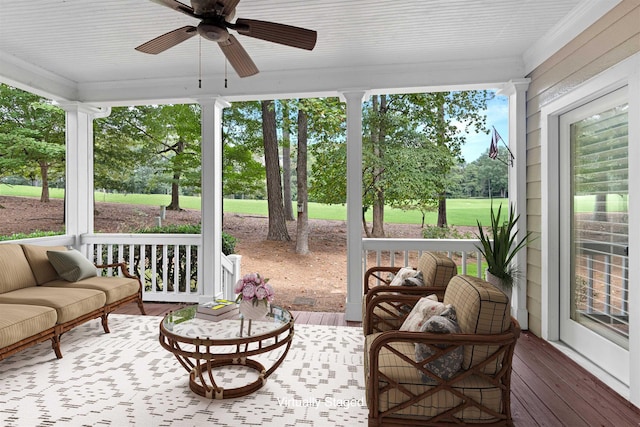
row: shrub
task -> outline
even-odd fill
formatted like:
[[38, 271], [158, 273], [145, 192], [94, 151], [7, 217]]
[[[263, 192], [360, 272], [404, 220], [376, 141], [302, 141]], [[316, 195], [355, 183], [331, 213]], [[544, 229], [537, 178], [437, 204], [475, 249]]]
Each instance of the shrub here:
[[7, 236], [0, 236], [0, 241], [6, 241], [23, 239], [32, 238], [52, 236], [61, 235], [65, 233], [62, 231], [57, 232], [53, 231], [36, 231], [28, 234], [22, 233], [18, 233]]
[[[175, 225], [157, 226], [139, 229], [134, 233], [153, 234], [153, 233], [160, 234], [201, 234], [201, 228], [200, 224], [183, 224], [181, 225]], [[222, 236], [222, 251], [225, 255], [229, 255], [235, 253], [235, 247], [237, 240], [235, 237], [223, 231]]]
[[447, 227], [439, 227], [432, 225], [426, 225], [422, 231], [423, 238], [428, 239], [471, 239], [475, 237], [469, 232], [462, 233], [454, 227], [451, 228]]

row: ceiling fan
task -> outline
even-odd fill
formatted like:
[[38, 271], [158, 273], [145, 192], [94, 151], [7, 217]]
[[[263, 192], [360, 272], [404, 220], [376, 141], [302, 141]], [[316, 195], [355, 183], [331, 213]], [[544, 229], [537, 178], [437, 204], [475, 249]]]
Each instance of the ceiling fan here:
[[185, 41], [198, 34], [204, 38], [218, 43], [224, 55], [240, 77], [245, 77], [257, 74], [259, 71], [251, 58], [235, 37], [227, 31], [231, 29], [242, 35], [307, 50], [312, 50], [316, 44], [317, 32], [312, 30], [271, 22], [239, 18], [233, 23], [229, 22], [234, 18], [236, 7], [240, 0], [190, 0], [191, 6], [186, 5], [176, 0], [150, 0], [156, 3], [165, 6], [201, 21], [197, 26], [188, 25], [166, 33], [134, 48], [139, 51], [150, 54], [158, 54]]

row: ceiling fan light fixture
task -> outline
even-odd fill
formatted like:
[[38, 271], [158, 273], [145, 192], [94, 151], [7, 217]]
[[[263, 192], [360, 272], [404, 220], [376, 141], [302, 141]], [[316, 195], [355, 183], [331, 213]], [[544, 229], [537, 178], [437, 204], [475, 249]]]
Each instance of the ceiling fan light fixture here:
[[229, 39], [229, 33], [226, 28], [218, 26], [214, 24], [203, 22], [201, 22], [197, 27], [198, 34], [204, 38], [211, 41], [217, 42], [221, 42], [225, 41]]

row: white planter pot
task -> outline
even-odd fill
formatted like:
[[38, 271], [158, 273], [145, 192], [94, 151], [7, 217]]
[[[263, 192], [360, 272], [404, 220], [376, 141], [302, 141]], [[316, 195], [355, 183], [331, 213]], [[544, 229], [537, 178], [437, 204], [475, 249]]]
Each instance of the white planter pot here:
[[252, 301], [246, 300], [241, 300], [239, 307], [239, 311], [245, 319], [255, 320], [259, 320], [265, 318], [269, 311], [269, 304], [262, 301], [258, 302], [255, 306]]
[[503, 280], [492, 274], [486, 268], [485, 273], [485, 280], [503, 292], [510, 300], [512, 295], [512, 286], [508, 286], [504, 285]]

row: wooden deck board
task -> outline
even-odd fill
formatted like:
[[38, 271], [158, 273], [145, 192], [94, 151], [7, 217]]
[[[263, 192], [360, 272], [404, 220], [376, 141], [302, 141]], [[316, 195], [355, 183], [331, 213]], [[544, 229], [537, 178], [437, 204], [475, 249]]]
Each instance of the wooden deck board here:
[[[636, 427], [640, 426], [640, 410], [599, 380], [589, 372], [575, 363], [551, 344], [525, 331], [516, 345], [513, 365], [512, 382], [512, 415], [516, 426], [610, 426], [614, 427], [623, 426]], [[361, 327], [360, 322], [347, 322], [343, 313], [330, 313], [293, 311], [294, 321], [299, 324], [309, 324], [339, 326]], [[187, 304], [145, 303], [145, 308], [148, 315], [161, 316]], [[139, 315], [138, 307], [132, 303], [118, 309], [115, 313]]]

